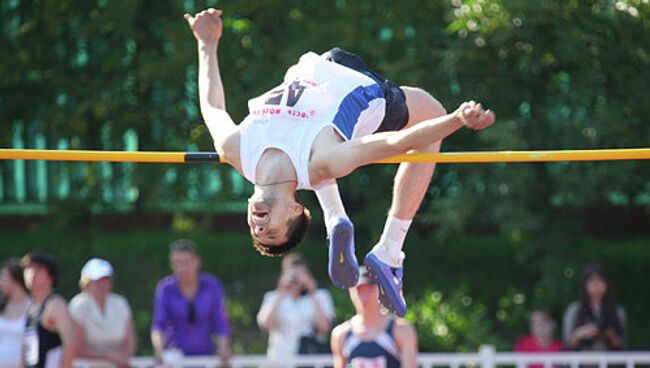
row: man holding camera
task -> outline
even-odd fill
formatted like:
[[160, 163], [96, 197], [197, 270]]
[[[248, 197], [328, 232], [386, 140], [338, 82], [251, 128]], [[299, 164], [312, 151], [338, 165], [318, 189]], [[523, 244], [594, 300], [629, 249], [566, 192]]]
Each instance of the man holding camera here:
[[328, 348], [325, 337], [329, 331], [334, 317], [334, 308], [331, 294], [325, 289], [318, 289], [316, 282], [305, 261], [300, 255], [294, 253], [284, 256], [282, 271], [276, 289], [265, 293], [264, 298], [257, 317], [258, 326], [269, 333], [267, 352], [268, 357], [274, 359], [286, 358], [297, 354], [322, 353], [327, 352]]

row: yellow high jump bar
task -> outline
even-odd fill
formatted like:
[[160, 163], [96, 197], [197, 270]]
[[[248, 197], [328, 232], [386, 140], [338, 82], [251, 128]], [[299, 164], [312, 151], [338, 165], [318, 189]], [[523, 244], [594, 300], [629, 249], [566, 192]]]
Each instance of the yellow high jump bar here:
[[[509, 151], [423, 153], [405, 154], [381, 160], [376, 163], [425, 162], [450, 163], [484, 163], [507, 162], [549, 162], [572, 161], [602, 161], [625, 160], [650, 160], [650, 148], [632, 148], [630, 149], [570, 150]], [[216, 152], [169, 152], [139, 151], [135, 152], [117, 151], [61, 150], [11, 149], [0, 149], [0, 160], [37, 160], [60, 161], [106, 162], [185, 163], [226, 163]]]

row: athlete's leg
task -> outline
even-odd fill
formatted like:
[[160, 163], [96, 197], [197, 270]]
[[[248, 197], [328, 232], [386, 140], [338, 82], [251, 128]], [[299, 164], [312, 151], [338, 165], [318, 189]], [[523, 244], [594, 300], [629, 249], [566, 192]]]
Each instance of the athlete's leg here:
[[[366, 257], [365, 262], [374, 272], [375, 276], [379, 278], [380, 296], [383, 305], [394, 313], [401, 316], [406, 312], [405, 302], [401, 294], [402, 262], [404, 257], [402, 251], [403, 243], [411, 223], [428, 189], [435, 167], [435, 163], [401, 163], [394, 180], [393, 197], [390, 211], [381, 237], [378, 243]], [[423, 121], [445, 115], [446, 111], [438, 101], [426, 92], [416, 88], [402, 87], [406, 97], [406, 101], [409, 111], [409, 121], [404, 128], [410, 127]], [[439, 152], [441, 143], [439, 141], [412, 152]]]
[[328, 273], [330, 278], [334, 285], [340, 288], [350, 288], [357, 285], [359, 274], [359, 269], [354, 250], [354, 227], [347, 214], [343, 205], [336, 182], [335, 180], [321, 187], [315, 191], [320, 204], [323, 210], [323, 214], [327, 232], [328, 258]]
[[[386, 261], [395, 266], [401, 266], [400, 254], [405, 236], [411, 221], [414, 217], [428, 189], [436, 164], [437, 163], [401, 163], [395, 176], [394, 183], [392, 203], [380, 242], [379, 247], [386, 247]], [[428, 93], [418, 88], [402, 87], [406, 97], [406, 101], [409, 111], [409, 121], [404, 129], [430, 119], [438, 117], [446, 114], [444, 107]], [[439, 141], [412, 152], [440, 152], [441, 141]]]

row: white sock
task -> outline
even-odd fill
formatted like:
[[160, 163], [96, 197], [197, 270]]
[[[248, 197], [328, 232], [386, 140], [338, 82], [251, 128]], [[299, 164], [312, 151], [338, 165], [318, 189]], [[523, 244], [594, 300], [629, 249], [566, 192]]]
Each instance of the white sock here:
[[343, 218], [350, 219], [347, 215], [341, 199], [336, 181], [333, 180], [315, 190], [316, 195], [323, 211], [323, 216], [328, 233], [333, 225], [332, 221], [337, 218]]
[[413, 220], [405, 220], [389, 215], [386, 221], [383, 232], [378, 244], [373, 247], [372, 252], [382, 261], [393, 267], [400, 267], [402, 266], [405, 255], [402, 251], [404, 241], [410, 226]]

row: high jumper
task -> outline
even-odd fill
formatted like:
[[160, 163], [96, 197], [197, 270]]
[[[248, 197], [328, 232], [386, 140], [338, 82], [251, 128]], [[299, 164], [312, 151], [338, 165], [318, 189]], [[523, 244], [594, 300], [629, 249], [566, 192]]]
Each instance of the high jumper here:
[[[354, 229], [341, 201], [336, 180], [367, 164], [408, 152], [438, 152], [443, 138], [464, 127], [481, 131], [495, 122], [495, 114], [474, 101], [464, 102], [449, 115], [438, 101], [422, 89], [399, 86], [371, 71], [357, 55], [335, 48], [321, 55], [308, 51], [286, 72], [283, 83], [260, 96], [248, 101], [249, 115], [237, 126], [227, 112], [217, 55], [222, 29], [221, 10], [209, 9], [196, 14], [184, 16], [197, 41], [199, 66], [198, 81], [201, 113], [220, 156], [255, 186], [254, 192], [248, 201], [247, 220], [255, 248], [264, 255], [273, 256], [283, 255], [295, 247], [303, 238], [310, 220], [310, 213], [297, 199], [296, 190], [314, 190], [323, 210], [328, 236], [329, 258], [328, 273], [336, 287], [349, 288], [357, 284], [359, 269], [354, 250]], [[401, 163], [395, 178], [392, 205], [380, 240], [364, 258], [364, 262], [379, 282], [379, 298], [383, 305], [393, 313], [402, 316], [406, 313], [406, 305], [402, 293], [403, 255], [402, 246], [411, 222], [428, 188], [435, 166], [434, 162], [422, 163]]]

